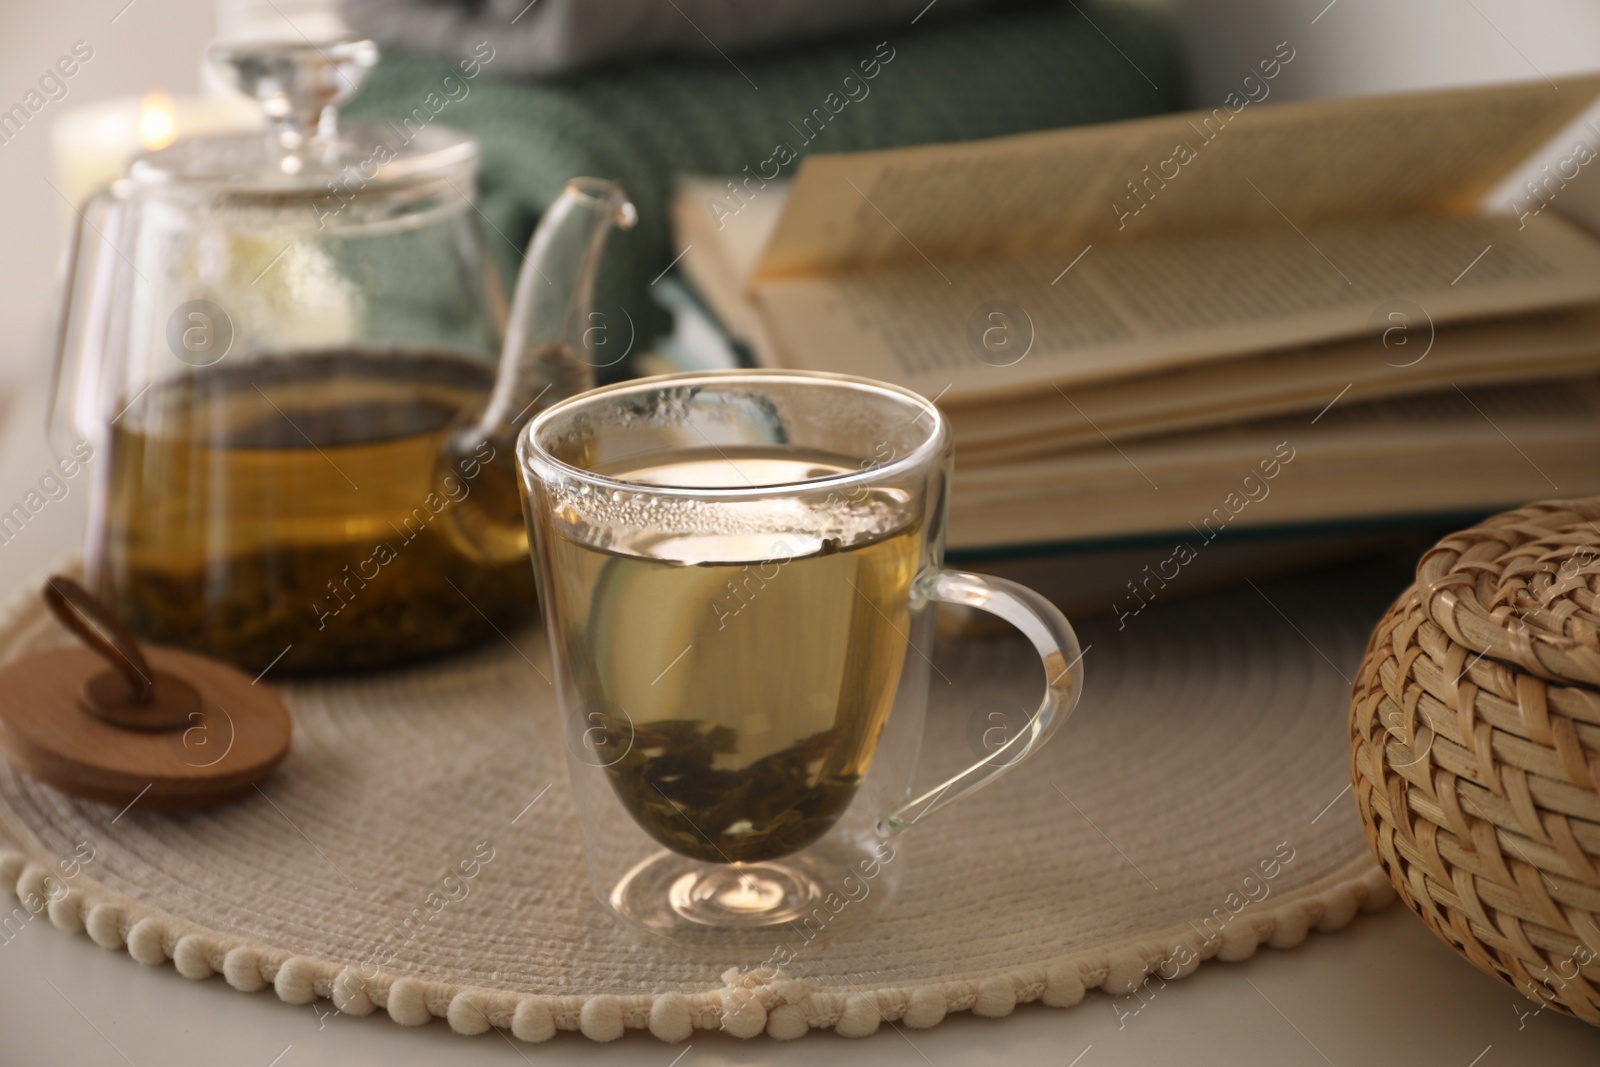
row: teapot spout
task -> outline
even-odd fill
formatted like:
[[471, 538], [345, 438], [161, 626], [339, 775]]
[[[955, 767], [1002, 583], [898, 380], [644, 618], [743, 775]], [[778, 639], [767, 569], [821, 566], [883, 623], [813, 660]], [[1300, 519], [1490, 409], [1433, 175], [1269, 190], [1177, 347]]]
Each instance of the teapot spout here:
[[544, 214], [533, 236], [516, 283], [496, 384], [479, 426], [482, 437], [511, 440], [536, 410], [595, 385], [595, 368], [608, 366], [623, 357], [632, 326], [606, 321], [609, 312], [593, 308], [593, 287], [604, 239], [613, 226], [630, 230], [637, 222], [637, 211], [619, 184], [600, 178], [573, 178]]
[[470, 557], [489, 565], [528, 555], [515, 462], [515, 440], [522, 426], [544, 407], [594, 386], [596, 369], [620, 361], [631, 341], [631, 325], [608, 323], [606, 312], [592, 307], [594, 281], [604, 239], [612, 227], [632, 228], [638, 213], [619, 184], [599, 178], [574, 178], [548, 208], [532, 236], [516, 286], [495, 385], [480, 417], [449, 436], [438, 460], [439, 477], [452, 475], [474, 483], [471, 494], [450, 510], [450, 521], [440, 525]]

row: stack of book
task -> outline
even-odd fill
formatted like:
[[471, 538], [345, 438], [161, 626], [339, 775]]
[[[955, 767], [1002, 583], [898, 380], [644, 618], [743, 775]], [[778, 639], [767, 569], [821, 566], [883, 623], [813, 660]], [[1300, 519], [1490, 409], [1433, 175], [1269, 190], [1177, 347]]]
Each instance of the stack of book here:
[[[753, 174], [685, 178], [673, 204], [683, 272], [706, 307], [755, 364], [864, 374], [917, 389], [950, 415], [958, 453], [949, 531], [951, 548], [973, 552], [1143, 539], [1191, 555], [1225, 531], [1345, 526], [1484, 512], [1537, 497], [1600, 493], [1600, 240], [1547, 208], [1600, 152], [1600, 129], [1577, 120], [1600, 91], [1594, 78], [1355, 99], [1254, 106], [1241, 97], [1213, 110], [971, 142], [809, 157], [787, 184]], [[1554, 141], [1558, 163], [1487, 200], [1530, 156]]]

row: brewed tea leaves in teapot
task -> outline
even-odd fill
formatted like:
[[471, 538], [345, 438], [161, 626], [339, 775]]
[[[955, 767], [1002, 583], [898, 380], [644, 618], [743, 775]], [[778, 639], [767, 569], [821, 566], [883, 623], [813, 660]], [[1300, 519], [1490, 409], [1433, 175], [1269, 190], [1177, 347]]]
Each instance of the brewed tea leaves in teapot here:
[[487, 441], [446, 471], [436, 465], [446, 437], [483, 407], [494, 375], [487, 362], [452, 354], [343, 348], [213, 368], [150, 388], [112, 427], [105, 518], [90, 551], [101, 597], [118, 617], [149, 640], [195, 649], [247, 667], [304, 670], [353, 668], [432, 654], [487, 637], [529, 616], [536, 602], [519, 507], [474, 507], [471, 521], [494, 530], [473, 543], [498, 542], [503, 549], [491, 558], [450, 534], [456, 512], [513, 461]]

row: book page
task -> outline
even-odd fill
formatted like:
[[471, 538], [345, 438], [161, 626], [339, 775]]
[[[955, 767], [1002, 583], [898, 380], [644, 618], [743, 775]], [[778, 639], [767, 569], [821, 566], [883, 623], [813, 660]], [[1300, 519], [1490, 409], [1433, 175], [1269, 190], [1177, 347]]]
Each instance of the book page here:
[[757, 273], [763, 277], [837, 271], [894, 263], [917, 263], [947, 274], [960, 259], [1056, 253], [1051, 277], [1086, 245], [1205, 230], [1282, 230], [1344, 220], [1472, 211], [1498, 181], [1574, 118], [1600, 93], [1600, 77], [1570, 78], [1559, 91], [1543, 81], [1366, 98], [1254, 104], [1235, 95], [1227, 105], [1203, 111], [955, 144], [807, 157], [801, 166]]
[[1055, 543], [1171, 532], [1203, 552], [1205, 542], [1230, 529], [1291, 523], [1332, 522], [1454, 511], [1486, 511], [1536, 498], [1600, 493], [1600, 381], [1589, 377], [1551, 391], [1544, 383], [1437, 393], [1335, 407], [1315, 422], [1305, 413], [1109, 446], [1082, 448], [1055, 457], [991, 466], [965, 464], [957, 453], [948, 542], [954, 548]]
[[672, 203], [674, 230], [688, 243], [702, 241], [717, 248], [730, 273], [739, 279], [740, 287], [753, 275], [783, 211], [791, 181], [784, 178], [763, 182], [760, 188], [753, 188], [753, 179], [746, 178], [743, 186], [733, 179], [708, 176], [686, 175], [678, 179]]
[[1065, 270], [1060, 258], [1038, 255], [953, 261], [940, 268], [918, 260], [835, 274], [761, 278], [753, 292], [783, 366], [848, 371], [892, 381], [946, 401], [1026, 393], [1048, 383], [1066, 386], [1390, 328], [1419, 326], [1600, 300], [1600, 244], [1549, 212], [1534, 218], [1422, 216], [1243, 232], [1173, 235], [1094, 247]]
[[680, 177], [672, 203], [673, 232], [682, 270], [729, 336], [746, 345], [757, 362], [764, 366], [778, 366], [766, 328], [747, 294], [747, 284], [781, 213], [789, 182], [771, 181], [742, 200], [728, 192], [731, 180], [694, 176]]
[[1563, 378], [1600, 373], [1600, 304], [1549, 312], [1468, 322], [1412, 333], [1387, 348], [1376, 338], [1340, 341], [1203, 364], [1060, 391], [1048, 387], [999, 405], [942, 401], [964, 466], [1054, 454], [1074, 447], [1102, 445], [1108, 438], [1119, 443], [1193, 427], [1298, 410], [1313, 413], [1383, 397], [1491, 383]]

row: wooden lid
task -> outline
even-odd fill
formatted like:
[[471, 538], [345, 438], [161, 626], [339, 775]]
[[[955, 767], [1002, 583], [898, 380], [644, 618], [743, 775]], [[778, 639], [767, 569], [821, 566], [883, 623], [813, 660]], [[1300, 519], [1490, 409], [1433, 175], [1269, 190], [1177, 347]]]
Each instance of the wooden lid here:
[[265, 778], [287, 753], [292, 729], [288, 709], [270, 687], [225, 664], [192, 653], [159, 647], [140, 648], [85, 590], [59, 575], [46, 583], [45, 598], [60, 619], [92, 648], [66, 647], [25, 656], [0, 667], [0, 749], [19, 770], [67, 793], [112, 804], [132, 804], [151, 810], [188, 810], [234, 800]]

